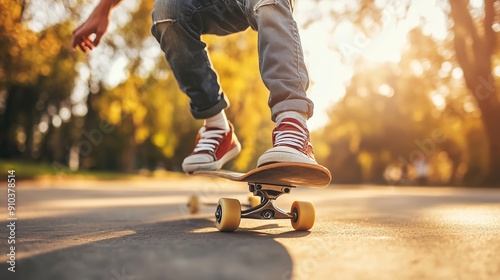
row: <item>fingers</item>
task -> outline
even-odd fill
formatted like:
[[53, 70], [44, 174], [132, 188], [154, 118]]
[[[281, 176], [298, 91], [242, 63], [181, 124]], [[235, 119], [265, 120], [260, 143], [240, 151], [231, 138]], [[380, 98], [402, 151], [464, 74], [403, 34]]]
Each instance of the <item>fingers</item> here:
[[95, 45], [89, 38], [83, 37], [77, 37], [73, 39], [73, 48], [79, 47], [84, 53], [88, 53], [87, 52], [92, 50], [95, 46]]
[[75, 40], [73, 44], [73, 48], [78, 47], [83, 51], [81, 52], [88, 53], [86, 52], [92, 50], [92, 44], [87, 41], [89, 40]]
[[91, 50], [92, 50], [92, 48], [83, 42], [82, 42], [77, 45], [80, 49], [82, 52], [86, 53]]
[[79, 44], [77, 45], [81, 50], [82, 52], [87, 53], [87, 51], [84, 47], [84, 46]]
[[[72, 47], [75, 48], [78, 46], [84, 53], [91, 50], [99, 44], [101, 40], [104, 33], [102, 32], [96, 32], [88, 35], [75, 33], [73, 36]], [[92, 35], [96, 36], [92, 39], [91, 40]]]
[[96, 35], [93, 41], [93, 45], [96, 46], [100, 43], [102, 36], [105, 33], [103, 32], [96, 32], [95, 35]]
[[72, 44], [73, 48], [79, 47], [83, 52], [90, 51], [100, 43], [102, 38], [106, 31], [108, 24], [108, 18], [93, 13], [85, 22], [73, 31], [73, 38]]
[[82, 38], [82, 42], [92, 50], [95, 45], [89, 38], [84, 38], [86, 37]]
[[93, 48], [97, 46], [98, 42], [97, 43], [96, 39], [92, 40], [88, 37], [82, 36], [78, 37], [74, 37], [73, 39], [73, 43], [72, 44], [73, 48], [77, 47], [77, 46], [85, 53], [88, 51], [92, 50]]
[[72, 36], [72, 44], [73, 48], [75, 47], [82, 42], [82, 39], [88, 36], [93, 33], [93, 31], [84, 29], [85, 24], [84, 24], [82, 25], [81, 25], [76, 29], [73, 31]]
[[[83, 24], [73, 31], [72, 42], [72, 47], [75, 48], [78, 46], [84, 53], [86, 53], [91, 50], [100, 42], [95, 39], [99, 37], [99, 41], [102, 36], [102, 32], [98, 32], [93, 28], [89, 28], [84, 25], [86, 24]], [[94, 35], [96, 35], [93, 41], [91, 38]], [[98, 37], [97, 33], [101, 33]]]

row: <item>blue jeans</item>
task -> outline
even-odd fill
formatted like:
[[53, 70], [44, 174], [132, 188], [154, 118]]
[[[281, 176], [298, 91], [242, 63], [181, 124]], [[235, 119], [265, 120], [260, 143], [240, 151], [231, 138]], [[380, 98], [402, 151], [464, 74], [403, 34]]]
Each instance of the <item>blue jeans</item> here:
[[156, 0], [152, 14], [153, 24], [151, 31], [159, 43], [182, 91], [189, 96], [192, 115], [198, 120], [214, 116], [227, 107], [229, 103], [226, 96], [221, 91], [216, 72], [212, 67], [207, 54], [206, 45], [200, 38], [201, 34], [226, 35], [242, 31], [250, 27], [258, 32], [258, 48], [260, 71], [264, 83], [271, 93], [268, 102], [274, 122], [279, 113], [286, 111], [297, 111], [312, 117], [313, 103], [305, 96], [309, 83], [308, 75], [305, 65], [297, 25], [292, 16], [293, 0]]

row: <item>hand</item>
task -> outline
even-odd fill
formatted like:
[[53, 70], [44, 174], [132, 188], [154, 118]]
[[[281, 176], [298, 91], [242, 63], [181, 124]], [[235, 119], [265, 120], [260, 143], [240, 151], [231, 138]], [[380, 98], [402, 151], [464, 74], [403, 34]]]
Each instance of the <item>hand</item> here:
[[109, 10], [102, 10], [98, 8], [92, 13], [86, 21], [73, 32], [72, 43], [73, 49], [77, 46], [85, 53], [91, 50], [98, 45], [102, 37], [105, 33], [107, 29], [109, 22]]

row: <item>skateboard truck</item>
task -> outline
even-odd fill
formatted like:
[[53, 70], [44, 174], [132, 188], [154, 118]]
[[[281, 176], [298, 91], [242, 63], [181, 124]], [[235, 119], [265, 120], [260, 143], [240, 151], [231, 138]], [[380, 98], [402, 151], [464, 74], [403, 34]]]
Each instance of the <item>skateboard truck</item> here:
[[289, 219], [292, 225], [295, 230], [308, 230], [313, 226], [315, 218], [315, 212], [313, 204], [307, 201], [297, 201], [293, 202], [290, 212], [287, 212], [274, 205], [274, 201], [281, 195], [290, 193], [293, 186], [287, 186], [255, 183], [249, 182], [249, 190], [256, 196], [261, 198], [260, 204], [256, 205], [245, 210], [241, 210], [241, 204], [237, 199], [223, 198], [219, 199], [215, 214], [216, 227], [221, 231], [226, 231], [230, 232], [238, 229], [241, 218], [259, 219], [263, 220], [278, 219]]
[[[284, 194], [289, 194], [293, 187], [272, 185], [264, 184], [252, 183], [248, 183], [249, 187], [249, 191], [253, 193], [253, 195], [261, 197], [261, 203], [258, 205], [245, 210], [241, 211], [241, 218], [262, 219], [295, 219], [295, 214], [287, 212], [275, 206], [273, 202], [280, 196]], [[216, 215], [217, 218], [217, 212]]]

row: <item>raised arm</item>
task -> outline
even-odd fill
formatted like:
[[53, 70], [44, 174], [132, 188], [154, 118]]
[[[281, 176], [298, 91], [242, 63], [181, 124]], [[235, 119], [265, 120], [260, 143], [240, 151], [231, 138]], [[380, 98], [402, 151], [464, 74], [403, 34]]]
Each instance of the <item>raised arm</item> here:
[[[102, 37], [105, 33], [107, 29], [109, 22], [109, 18], [111, 10], [122, 1], [120, 0], [101, 0], [97, 7], [94, 10], [87, 20], [75, 30], [73, 31], [72, 44], [73, 48], [78, 46], [84, 53], [91, 50], [98, 45]], [[95, 34], [95, 37], [91, 36]]]

